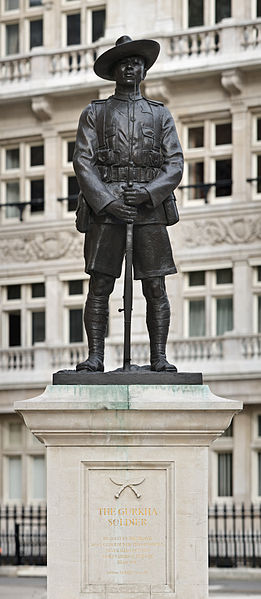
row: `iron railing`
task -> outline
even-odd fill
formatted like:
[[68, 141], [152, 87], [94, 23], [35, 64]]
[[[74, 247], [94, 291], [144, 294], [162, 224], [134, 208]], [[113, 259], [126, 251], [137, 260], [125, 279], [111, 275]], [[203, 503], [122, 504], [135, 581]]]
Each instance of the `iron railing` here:
[[243, 505], [228, 505], [224, 504], [209, 507], [209, 566], [222, 567], [261, 567], [261, 504], [257, 505], [252, 504], [249, 506]]
[[[233, 568], [240, 567], [261, 567], [261, 505], [235, 505], [217, 504], [209, 507], [208, 513], [209, 529], [208, 543], [209, 547], [209, 567], [215, 567]], [[34, 506], [17, 508], [16, 506], [0, 506], [0, 566], [8, 564], [19, 565], [45, 565], [47, 552], [46, 534], [47, 514], [45, 506]]]
[[22, 507], [8, 506], [0, 507], [0, 565], [4, 565], [8, 564], [15, 565], [46, 565], [47, 547], [47, 537], [46, 533], [47, 515], [46, 507], [41, 505], [37, 506]]

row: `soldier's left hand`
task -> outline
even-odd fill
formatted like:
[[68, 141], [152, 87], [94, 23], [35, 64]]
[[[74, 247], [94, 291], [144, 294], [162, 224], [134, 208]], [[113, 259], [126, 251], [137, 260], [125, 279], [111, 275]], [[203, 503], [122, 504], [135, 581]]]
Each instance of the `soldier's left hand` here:
[[150, 196], [147, 190], [143, 187], [138, 187], [140, 188], [124, 188], [124, 203], [127, 205], [132, 206], [136, 206], [140, 205], [144, 203], [150, 203]]

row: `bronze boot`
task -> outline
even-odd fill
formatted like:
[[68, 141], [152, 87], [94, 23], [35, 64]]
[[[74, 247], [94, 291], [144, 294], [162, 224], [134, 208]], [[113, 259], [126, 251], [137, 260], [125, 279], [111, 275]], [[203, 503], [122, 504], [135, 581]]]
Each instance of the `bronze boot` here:
[[88, 359], [76, 365], [76, 370], [86, 370], [95, 372], [99, 371], [104, 372], [104, 342], [108, 320], [108, 296], [96, 296], [90, 293], [89, 293], [86, 301], [84, 315], [84, 322], [88, 341], [89, 353]]
[[164, 371], [177, 371], [176, 366], [168, 362], [166, 356], [166, 346], [170, 321], [170, 308], [168, 298], [165, 292], [160, 298], [147, 298], [147, 317], [146, 319], [150, 340], [151, 370], [159, 372]]

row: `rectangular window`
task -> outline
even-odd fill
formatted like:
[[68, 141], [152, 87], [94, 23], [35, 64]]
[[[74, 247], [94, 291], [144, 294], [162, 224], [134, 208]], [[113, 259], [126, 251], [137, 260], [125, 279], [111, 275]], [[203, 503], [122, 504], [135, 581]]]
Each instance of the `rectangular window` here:
[[80, 13], [76, 13], [78, 14], [67, 15], [67, 45], [77, 45], [81, 44], [81, 22]]
[[261, 155], [258, 155], [257, 158], [257, 176], [259, 180], [257, 182], [257, 193], [261, 193]]
[[261, 17], [261, 0], [256, 0], [256, 15], [257, 17]]
[[258, 266], [257, 269], [257, 281], [260, 282], [261, 282], [261, 266]]
[[261, 296], [258, 296], [258, 333], [261, 333]]
[[16, 169], [19, 168], [20, 163], [19, 156], [19, 148], [12, 148], [14, 149], [10, 149], [6, 150], [6, 170]]
[[190, 272], [189, 273], [189, 286], [204, 286], [205, 284], [205, 271], [194, 271]]
[[189, 336], [192, 337], [201, 336], [205, 336], [205, 302], [204, 298], [199, 300], [189, 300]]
[[223, 298], [218, 298], [216, 301], [216, 335], [223, 335], [227, 331], [231, 331], [233, 328], [233, 297]]
[[19, 203], [20, 193], [20, 189], [19, 182], [17, 181], [11, 181], [6, 183], [6, 203], [11, 205], [10, 206], [6, 206], [6, 210], [5, 212], [6, 218], [11, 218], [20, 216], [19, 215], [19, 211], [17, 207], [15, 204]]
[[83, 292], [83, 281], [81, 280], [72, 280], [68, 282], [69, 284], [69, 295], [75, 295], [82, 294]]
[[75, 211], [76, 209], [77, 203], [77, 199], [79, 192], [79, 187], [76, 176], [69, 176], [68, 179], [68, 211]]
[[204, 25], [204, 0], [188, 0], [188, 26], [191, 27], [195, 27]]
[[36, 312], [32, 312], [32, 345], [34, 345], [34, 343], [40, 342], [44, 342], [45, 340], [45, 311], [38, 311]]
[[69, 312], [69, 342], [71, 343], [78, 342], [82, 342], [83, 340], [83, 316], [82, 309], [70, 309]]
[[232, 174], [232, 158], [226, 159], [216, 160], [216, 197], [231, 196], [232, 192], [232, 180], [231, 182]]
[[232, 284], [233, 282], [233, 272], [232, 268], [227, 268], [225, 269], [220, 269], [216, 270], [216, 284], [222, 284], [220, 285], [227, 284]]
[[36, 146], [31, 146], [30, 149], [30, 166], [34, 167], [35, 166], [45, 165], [44, 164], [44, 147], [43, 145], [40, 145]]
[[258, 118], [257, 121], [257, 141], [261, 141], [261, 118]]
[[203, 125], [198, 127], [192, 127], [188, 129], [188, 147], [191, 148], [202, 148], [204, 145], [204, 129]]
[[94, 42], [100, 38], [104, 36], [105, 30], [105, 9], [101, 9], [99, 10], [93, 10], [92, 13], [92, 42]]
[[73, 156], [75, 145], [75, 141], [69, 141], [71, 142], [67, 142], [67, 162], [72, 162], [73, 158]]
[[231, 123], [225, 123], [221, 124], [216, 124], [215, 129], [215, 144], [218, 145], [224, 145], [231, 144], [232, 142], [232, 127]]
[[199, 199], [203, 197], [202, 187], [199, 186], [204, 182], [204, 163], [203, 161], [201, 162], [194, 162], [189, 163], [189, 185], [196, 186], [189, 189], [189, 198], [190, 200], [195, 199]]
[[42, 0], [29, 0], [29, 6], [32, 7], [41, 6], [42, 4]]
[[218, 497], [229, 497], [233, 495], [233, 483], [232, 462], [233, 464], [232, 456], [232, 452], [228, 452], [224, 453], [219, 453], [218, 456]]
[[8, 285], [7, 288], [7, 299], [9, 300], [13, 300], [20, 299], [21, 297], [21, 285]]
[[45, 456], [31, 456], [32, 464], [32, 482], [31, 495], [32, 499], [38, 500], [42, 500], [46, 498], [46, 477]]
[[44, 209], [44, 182], [43, 178], [38, 180], [31, 180], [30, 184], [31, 186], [31, 213], [38, 212], [42, 212]]
[[46, 297], [45, 296], [45, 283], [39, 282], [41, 283], [33, 283], [31, 286], [31, 292], [32, 298]]
[[231, 17], [231, 0], [216, 0], [215, 7], [215, 22], [217, 23], [221, 21], [222, 19]]
[[8, 499], [19, 500], [22, 498], [22, 461], [21, 456], [13, 456], [8, 458], [8, 484], [9, 482], [8, 489]]
[[9, 326], [9, 347], [20, 346], [21, 346], [21, 315], [20, 311], [11, 311], [13, 312], [9, 312], [8, 316]]
[[258, 415], [258, 436], [261, 437], [261, 415]]
[[22, 442], [22, 424], [18, 423], [9, 423], [8, 428], [8, 446], [12, 448], [13, 447], [20, 447], [20, 446]]
[[261, 496], [261, 452], [258, 452], [258, 495]]
[[37, 20], [30, 21], [30, 49], [34, 47], [42, 46], [43, 44], [43, 19], [39, 19]]
[[7, 11], [19, 9], [19, 0], [5, 0], [5, 10]]
[[19, 52], [19, 23], [14, 23], [16, 24], [12, 24], [6, 25], [6, 55], [11, 55], [20, 53]]

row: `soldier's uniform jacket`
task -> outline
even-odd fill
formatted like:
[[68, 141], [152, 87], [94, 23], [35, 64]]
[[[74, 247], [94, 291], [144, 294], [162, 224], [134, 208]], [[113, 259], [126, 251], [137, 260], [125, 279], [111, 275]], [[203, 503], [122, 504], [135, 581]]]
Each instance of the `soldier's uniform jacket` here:
[[123, 188], [129, 180], [135, 185], [145, 187], [149, 193], [150, 199], [149, 203], [138, 206], [135, 224], [167, 224], [166, 212], [163, 203], [178, 185], [182, 177], [183, 165], [183, 156], [173, 119], [168, 109], [162, 104], [145, 98], [138, 94], [135, 99], [134, 122], [133, 118], [133, 96], [128, 99], [115, 94], [106, 100], [93, 102], [85, 108], [80, 117], [73, 162], [80, 188], [91, 210], [91, 221], [98, 223], [115, 223], [119, 221], [103, 209], [116, 198], [123, 198]]

